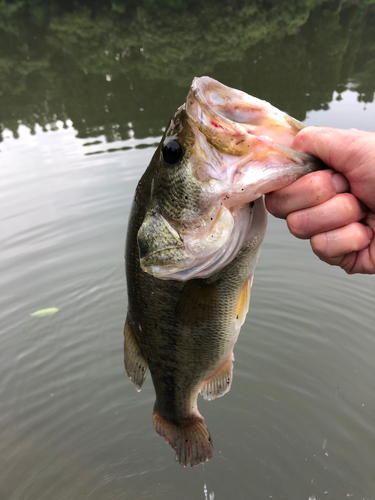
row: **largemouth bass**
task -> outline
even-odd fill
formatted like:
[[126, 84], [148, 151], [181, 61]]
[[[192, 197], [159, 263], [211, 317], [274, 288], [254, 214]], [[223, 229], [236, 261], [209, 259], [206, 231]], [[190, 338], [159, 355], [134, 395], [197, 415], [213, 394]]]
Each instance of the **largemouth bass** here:
[[233, 349], [249, 308], [250, 291], [261, 244], [266, 230], [267, 218], [262, 195], [285, 186], [309, 172], [323, 168], [319, 160], [311, 156], [294, 151], [289, 148], [294, 136], [303, 127], [301, 123], [265, 102], [228, 87], [208, 77], [195, 78], [185, 103], [173, 115], [158, 148], [137, 187], [129, 220], [126, 249], [126, 268], [128, 292], [128, 313], [125, 326], [125, 365], [127, 374], [140, 391], [149, 368], [156, 394], [153, 418], [155, 429], [176, 450], [176, 458], [183, 466], [199, 464], [213, 457], [213, 445], [209, 431], [197, 407], [198, 394], [209, 400], [224, 395], [231, 387], [233, 367]]

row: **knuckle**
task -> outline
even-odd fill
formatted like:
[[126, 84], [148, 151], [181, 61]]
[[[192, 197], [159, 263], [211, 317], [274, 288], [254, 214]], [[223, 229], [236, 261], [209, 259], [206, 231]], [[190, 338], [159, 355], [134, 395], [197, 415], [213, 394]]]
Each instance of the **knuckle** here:
[[346, 213], [349, 217], [354, 218], [358, 217], [362, 218], [364, 213], [366, 213], [358, 199], [354, 195], [350, 193], [343, 193], [338, 195], [341, 206], [342, 213]]
[[275, 193], [270, 193], [265, 196], [265, 202], [267, 210], [274, 216], [278, 218], [285, 218], [286, 215], [285, 215], [283, 207], [284, 204], [282, 198], [279, 194]]
[[317, 172], [311, 175], [309, 182], [309, 187], [311, 195], [316, 196], [316, 201], [320, 200], [320, 202], [325, 201], [330, 198], [335, 194], [334, 191], [332, 182], [330, 182], [332, 176], [327, 172], [323, 171], [321, 172]]
[[324, 171], [315, 172], [308, 174], [305, 178], [306, 194], [310, 205], [313, 206], [323, 203], [334, 197], [337, 193], [334, 185], [332, 179], [334, 172], [333, 170], [322, 170]]
[[328, 246], [328, 242], [327, 233], [320, 233], [320, 234], [312, 236], [310, 240], [310, 244], [314, 253], [322, 260], [326, 260], [330, 257], [327, 252]]
[[300, 239], [308, 239], [311, 235], [308, 229], [308, 219], [306, 215], [306, 211], [302, 211], [294, 212], [288, 215], [286, 219], [289, 231], [296, 237]]

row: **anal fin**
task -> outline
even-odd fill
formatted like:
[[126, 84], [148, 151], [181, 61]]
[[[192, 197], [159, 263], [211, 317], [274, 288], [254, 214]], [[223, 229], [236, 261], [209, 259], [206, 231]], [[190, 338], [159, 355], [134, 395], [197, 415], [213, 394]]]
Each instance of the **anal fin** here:
[[176, 459], [182, 466], [187, 467], [188, 465], [195, 466], [205, 462], [213, 457], [213, 446], [210, 434], [203, 418], [198, 414], [185, 423], [175, 423], [165, 419], [154, 407], [153, 418], [154, 426], [156, 430], [171, 446], [176, 452]]
[[146, 377], [148, 367], [147, 363], [142, 354], [137, 341], [134, 335], [132, 327], [127, 315], [124, 331], [124, 353], [125, 371], [136, 387], [137, 391], [140, 391]]
[[218, 397], [222, 396], [229, 391], [231, 386], [233, 373], [233, 365], [234, 357], [232, 352], [231, 356], [213, 376], [203, 382], [200, 392], [204, 399], [208, 400], [212, 400]]

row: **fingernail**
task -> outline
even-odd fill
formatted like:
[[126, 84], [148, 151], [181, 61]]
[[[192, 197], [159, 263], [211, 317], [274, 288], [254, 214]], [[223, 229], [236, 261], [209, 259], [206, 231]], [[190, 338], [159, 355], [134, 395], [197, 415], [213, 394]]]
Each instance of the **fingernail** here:
[[350, 186], [346, 178], [340, 173], [334, 173], [332, 176], [332, 181], [336, 191], [336, 193], [341, 193], [349, 191]]

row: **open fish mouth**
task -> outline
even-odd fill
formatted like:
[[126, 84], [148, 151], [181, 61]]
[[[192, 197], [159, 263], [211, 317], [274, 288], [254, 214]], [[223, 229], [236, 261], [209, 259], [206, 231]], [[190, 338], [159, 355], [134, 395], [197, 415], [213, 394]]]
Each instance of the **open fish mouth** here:
[[186, 281], [195, 278], [205, 278], [220, 270], [235, 258], [243, 247], [263, 232], [267, 217], [261, 196], [290, 184], [300, 177], [325, 166], [316, 158], [290, 149], [293, 138], [304, 125], [266, 102], [224, 85], [209, 77], [194, 78], [184, 106], [180, 107], [172, 118], [156, 155], [160, 162], [151, 183], [151, 200], [138, 234], [138, 243], [141, 267], [146, 272], [158, 278]]
[[249, 149], [254, 146], [254, 136], [265, 140], [272, 141], [289, 147], [296, 133], [304, 127], [302, 123], [276, 108], [267, 102], [251, 96], [241, 91], [230, 88], [209, 77], [200, 77], [193, 80], [186, 104], [187, 113], [190, 118], [206, 136], [210, 143], [224, 153], [241, 156], [249, 153]]
[[[312, 171], [324, 168], [322, 162], [313, 156], [289, 149], [294, 137], [304, 127], [302, 123], [268, 103], [238, 90], [228, 87], [209, 77], [200, 77], [193, 80], [186, 102], [186, 111], [189, 118], [220, 156], [220, 162], [216, 161], [205, 173], [205, 177], [229, 180], [231, 185], [223, 198], [225, 206], [231, 206], [252, 201], [263, 194], [284, 187], [303, 175]], [[219, 162], [223, 168], [218, 172]], [[199, 172], [195, 173], [199, 177]]]

